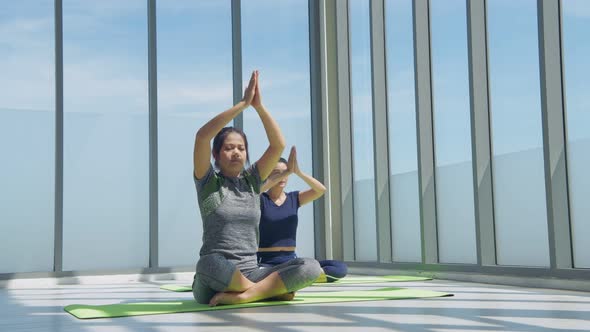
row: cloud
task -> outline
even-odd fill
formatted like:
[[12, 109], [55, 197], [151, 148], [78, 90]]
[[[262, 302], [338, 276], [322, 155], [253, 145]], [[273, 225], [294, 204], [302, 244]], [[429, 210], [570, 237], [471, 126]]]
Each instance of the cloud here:
[[55, 109], [54, 94], [54, 64], [53, 21], [52, 17], [41, 17], [29, 18], [17, 17], [0, 20], [0, 35], [5, 37], [0, 40], [0, 92], [1, 106], [5, 108], [18, 109], [41, 110], [47, 111]]
[[569, 1], [564, 1], [562, 5], [564, 14], [567, 15], [571, 15], [575, 17], [584, 18], [590, 18], [590, 1], [586, 0], [567, 0]]
[[0, 21], [0, 36], [4, 36], [0, 41], [0, 48], [3, 54], [10, 54], [16, 50], [23, 51], [33, 51], [41, 49], [52, 48], [54, 44], [54, 24], [52, 16], [42, 18], [16, 18]]
[[157, 4], [157, 10], [166, 10], [178, 12], [184, 12], [188, 10], [192, 10], [199, 9], [199, 10], [216, 8], [224, 8], [231, 9], [231, 0], [225, 0], [224, 1], [218, 0], [201, 0], [197, 1], [177, 0], [167, 0], [165, 1], [159, 1]]
[[[125, 110], [145, 112], [147, 108], [147, 55], [141, 50], [131, 51], [114, 46], [110, 48], [100, 48], [92, 39], [68, 37], [68, 32], [84, 37], [84, 30], [99, 28], [102, 34], [121, 29], [120, 24], [108, 24], [115, 17], [131, 14], [135, 16], [145, 15], [145, 1], [121, 1], [109, 0], [82, 4], [65, 1], [64, 6], [64, 32], [67, 37], [64, 41], [64, 101], [67, 112], [104, 112]], [[0, 93], [3, 108], [55, 110], [55, 79], [53, 13], [48, 11], [45, 17], [16, 17], [0, 21], [0, 35], [9, 37], [0, 40]], [[190, 65], [177, 57], [171, 61], [164, 64], [160, 58], [158, 90], [158, 102], [161, 109], [168, 109], [177, 114], [188, 114], [187, 110], [202, 107], [219, 111], [219, 105], [228, 106], [232, 101], [231, 62], [222, 68], [209, 62]], [[288, 104], [293, 98], [307, 102], [309, 98], [309, 69], [304, 63], [300, 71], [277, 68], [261, 68], [261, 83], [265, 100], [285, 100], [278, 105]], [[192, 1], [176, 1], [163, 6], [194, 6]], [[215, 6], [221, 2], [211, 0], [198, 5]], [[297, 117], [300, 111], [291, 114], [287, 112], [282, 115]], [[249, 77], [244, 77], [244, 86]], [[89, 36], [97, 35], [95, 30]], [[168, 71], [162, 75], [162, 70]]]
[[209, 81], [205, 82], [198, 82], [182, 80], [171, 80], [169, 81], [159, 81], [158, 97], [160, 107], [167, 108], [173, 108], [179, 106], [194, 105], [215, 103], [230, 104], [233, 98], [232, 83], [230, 80], [223, 82], [222, 81], [214, 83]]

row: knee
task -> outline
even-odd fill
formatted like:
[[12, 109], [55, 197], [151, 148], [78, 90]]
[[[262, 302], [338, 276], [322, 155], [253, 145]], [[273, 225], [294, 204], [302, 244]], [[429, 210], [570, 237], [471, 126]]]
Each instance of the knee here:
[[209, 275], [211, 271], [215, 271], [219, 270], [220, 265], [221, 265], [225, 262], [225, 258], [220, 254], [215, 253], [213, 254], [205, 255], [201, 256], [197, 264], [196, 269], [196, 274], [202, 274]]
[[201, 304], [208, 304], [211, 299], [216, 293], [216, 291], [203, 284], [196, 274], [192, 286], [192, 290], [193, 296], [196, 301]]
[[318, 261], [314, 259], [310, 258], [297, 258], [298, 261], [299, 259], [299, 263], [304, 274], [314, 281], [318, 278], [323, 271]]
[[202, 255], [197, 264], [195, 278], [196, 282], [218, 291], [224, 291], [229, 285], [236, 267], [224, 257], [220, 254]]
[[320, 264], [322, 267], [325, 273], [331, 277], [336, 278], [342, 278], [346, 276], [348, 272], [347, 265], [342, 262], [338, 261], [329, 260], [327, 261], [321, 261]]
[[289, 265], [283, 270], [278, 272], [288, 292], [292, 292], [308, 286], [315, 282], [322, 272], [319, 262], [314, 259], [308, 258], [297, 258], [289, 262]]

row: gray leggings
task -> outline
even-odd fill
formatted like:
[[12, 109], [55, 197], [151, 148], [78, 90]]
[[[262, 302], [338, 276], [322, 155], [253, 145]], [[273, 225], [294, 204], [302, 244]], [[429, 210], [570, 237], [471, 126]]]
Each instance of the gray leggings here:
[[[204, 304], [209, 303], [210, 299], [217, 293], [226, 290], [236, 269], [235, 265], [220, 254], [208, 254], [200, 257], [196, 267], [196, 272], [192, 286], [194, 298], [200, 303]], [[297, 258], [292, 260], [272, 267], [258, 268], [246, 271], [241, 271], [244, 276], [253, 282], [259, 282], [277, 270], [288, 292], [293, 292], [308, 286], [314, 282], [321, 275], [322, 270], [319, 264], [316, 260], [309, 258]]]

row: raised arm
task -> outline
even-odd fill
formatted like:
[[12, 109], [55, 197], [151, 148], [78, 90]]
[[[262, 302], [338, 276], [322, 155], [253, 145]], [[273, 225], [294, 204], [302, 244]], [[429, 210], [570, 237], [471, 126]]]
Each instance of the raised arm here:
[[283, 171], [275, 173], [273, 172], [272, 171], [270, 175], [262, 185], [260, 191], [264, 192], [268, 190], [290, 175], [291, 174], [293, 173], [288, 170]]
[[295, 166], [296, 160], [295, 156], [296, 150], [292, 147], [287, 163], [287, 169], [283, 171], [279, 171], [277, 172], [273, 171], [261, 187], [261, 192], [264, 192], [268, 190], [293, 173], [293, 170]]
[[302, 179], [306, 184], [310, 186], [310, 189], [303, 191], [299, 192], [299, 205], [302, 206], [319, 198], [325, 193], [326, 189], [324, 185], [321, 182], [309, 175], [308, 175], [301, 171], [298, 165], [296, 157], [296, 150], [293, 145], [290, 155], [289, 159], [289, 163], [291, 163], [291, 159], [293, 159], [292, 171]]
[[258, 83], [258, 73], [256, 70], [256, 85], [254, 97], [251, 104], [257, 112], [263, 124], [269, 143], [268, 147], [260, 159], [258, 160], [257, 165], [261, 179], [266, 180], [272, 171], [280, 157], [286, 145], [285, 140], [277, 123], [262, 104], [260, 91]]
[[196, 135], [194, 149], [194, 175], [199, 179], [205, 176], [210, 166], [211, 154], [211, 141], [219, 131], [225, 127], [228, 123], [251, 104], [254, 97], [257, 77], [257, 72], [253, 72], [249, 83], [246, 89], [242, 100], [231, 108], [217, 115], [199, 129]]

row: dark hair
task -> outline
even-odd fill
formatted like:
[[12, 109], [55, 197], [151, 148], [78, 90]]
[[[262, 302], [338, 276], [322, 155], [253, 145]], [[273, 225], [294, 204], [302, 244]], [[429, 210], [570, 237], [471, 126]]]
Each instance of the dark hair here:
[[288, 161], [284, 158], [280, 157], [282, 158], [279, 158], [278, 163], [285, 163], [283, 164], [288, 165]]
[[[213, 147], [212, 151], [214, 156], [219, 156], [219, 154], [226, 138], [230, 133], [238, 133], [243, 138], [245, 145], [247, 159], [246, 157], [246, 166], [249, 166], [250, 163], [249, 158], [250, 155], [248, 149], [248, 141], [246, 136], [244, 132], [240, 129], [233, 127], [225, 127], [213, 138]], [[215, 165], [218, 169], [219, 167], [217, 160], [215, 160]]]

